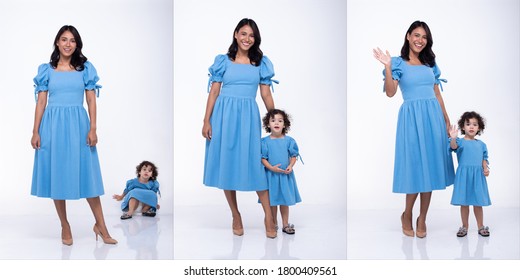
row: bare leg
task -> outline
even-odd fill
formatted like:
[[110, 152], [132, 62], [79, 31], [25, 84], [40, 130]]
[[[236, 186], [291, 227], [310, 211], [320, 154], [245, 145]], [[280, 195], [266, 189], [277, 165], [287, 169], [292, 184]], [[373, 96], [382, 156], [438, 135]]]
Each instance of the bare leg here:
[[234, 234], [240, 236], [244, 233], [241, 215], [238, 209], [237, 197], [236, 196], [236, 191], [224, 190], [224, 193], [230, 208], [232, 215], [233, 220], [232, 225], [232, 229]]
[[[97, 233], [99, 233], [105, 243], [112, 244], [118, 243], [117, 242], [117, 241], [111, 238], [106, 226], [103, 214], [101, 202], [99, 197], [95, 197], [93, 198], [87, 198], [87, 201], [93, 213], [96, 222], [94, 226], [94, 231]], [[97, 228], [97, 232], [96, 231]]]
[[[483, 207], [481, 206], [473, 206], [473, 209], [474, 213], [477, 223], [478, 229], [482, 228], [484, 226], [483, 219]], [[469, 205], [468, 207], [468, 219], [469, 217]]]
[[55, 207], [61, 224], [62, 230], [61, 234], [62, 242], [63, 244], [71, 246], [73, 241], [70, 225], [67, 219], [66, 206], [66, 201], [64, 200], [54, 200]]
[[278, 206], [271, 206], [271, 210], [273, 218], [274, 223], [275, 225], [275, 229], [276, 229], [278, 225], [277, 218], [277, 212]]
[[420, 199], [421, 197], [420, 206], [420, 214], [417, 220], [417, 229], [416, 227], [417, 236], [421, 238], [426, 236], [426, 230], [427, 232], [426, 224], [426, 220], [427, 214], [431, 200], [432, 192], [423, 192], [425, 193], [420, 193]]
[[147, 210], [151, 209], [151, 206], [143, 203], [141, 211], [144, 212], [142, 213], [149, 211]]
[[289, 206], [281, 205], [280, 206], [280, 210], [282, 219], [283, 227], [288, 226], [289, 222]]
[[257, 191], [258, 196], [263, 208], [265, 216], [264, 221], [265, 226], [266, 230], [266, 236], [269, 238], [275, 238], [277, 234], [275, 228], [275, 226], [271, 210], [269, 198], [269, 194], [267, 190], [263, 190], [265, 191]]
[[461, 206], [460, 209], [462, 223], [463, 224], [461, 225], [467, 229], [469, 228], [469, 206]]
[[139, 204], [139, 201], [134, 198], [130, 198], [128, 206], [128, 210], [127, 214], [131, 216], [133, 215], [133, 214], [137, 208]]
[[406, 194], [406, 198], [405, 202], [406, 202], [405, 206], [405, 210], [403, 214], [403, 226], [402, 224], [403, 229], [408, 230], [413, 230], [412, 220], [413, 210], [414, 205], [416, 200], [418, 196], [417, 192], [416, 194]]

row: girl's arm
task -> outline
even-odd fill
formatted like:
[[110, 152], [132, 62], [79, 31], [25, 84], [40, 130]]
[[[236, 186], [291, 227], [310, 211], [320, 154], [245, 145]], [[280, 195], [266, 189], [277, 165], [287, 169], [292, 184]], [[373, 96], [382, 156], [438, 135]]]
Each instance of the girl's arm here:
[[434, 87], [434, 91], [437, 99], [441, 107], [444, 117], [444, 118], [448, 132], [449, 134], [450, 125], [451, 125], [449, 117], [446, 111], [445, 105], [441, 94], [439, 89], [439, 85], [435, 83]]
[[458, 147], [456, 141], [458, 134], [458, 130], [456, 125], [451, 125], [449, 129], [449, 135], [451, 139], [450, 143], [450, 147], [452, 150], [456, 150]]
[[87, 144], [90, 146], [94, 146], [97, 144], [98, 140], [96, 130], [97, 132], [97, 113], [96, 94], [94, 90], [87, 90], [85, 91], [86, 97], [86, 101], [88, 106], [88, 110], [90, 121], [90, 129], [87, 136]]
[[483, 160], [482, 163], [483, 168], [483, 172], [485, 176], [488, 176], [490, 172], [489, 169], [487, 160]]
[[388, 97], [392, 97], [396, 94], [398, 86], [398, 81], [393, 79], [392, 74], [391, 61], [391, 57], [388, 51], [384, 52], [379, 48], [375, 49], [373, 49], [373, 53], [375, 58], [382, 63], [385, 67], [385, 76], [384, 87], [386, 94]]
[[272, 166], [267, 159], [263, 158], [262, 159], [262, 164], [269, 170], [276, 173], [282, 173], [286, 172], [282, 169], [280, 167], [281, 164], [279, 164]]
[[203, 137], [209, 140], [211, 140], [212, 134], [212, 130], [210, 122], [210, 120], [214, 107], [216, 100], [219, 95], [221, 86], [221, 82], [213, 82], [211, 86], [210, 92], [209, 92], [207, 101], [205, 115], [203, 120], [203, 124], [202, 133]]
[[267, 110], [268, 111], [275, 108], [274, 103], [274, 101], [271, 93], [270, 86], [265, 84], [260, 84], [260, 90], [261, 96]]
[[34, 149], [39, 149], [41, 145], [41, 141], [39, 133], [39, 129], [40, 125], [47, 101], [48, 92], [46, 91], [42, 91], [38, 93], [38, 98], [37, 103], [35, 109], [35, 115], [33, 129], [33, 134], [31, 140], [31, 144]]
[[297, 157], [291, 157], [290, 160], [290, 162], [284, 173], [286, 174], [290, 174], [292, 171], [293, 170], [293, 166], [294, 166], [297, 160]]

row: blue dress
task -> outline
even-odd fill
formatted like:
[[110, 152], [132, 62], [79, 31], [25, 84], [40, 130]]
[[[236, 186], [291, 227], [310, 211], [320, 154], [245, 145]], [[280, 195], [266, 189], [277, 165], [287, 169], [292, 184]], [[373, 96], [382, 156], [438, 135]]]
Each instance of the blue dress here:
[[269, 59], [264, 55], [259, 67], [248, 64], [236, 64], [226, 55], [218, 55], [215, 59], [214, 63], [209, 69], [210, 75], [208, 88], [213, 81], [222, 83], [220, 93], [215, 103], [210, 120], [212, 128], [212, 138], [206, 142], [204, 173], [203, 183], [207, 186], [216, 187], [224, 190], [255, 191], [268, 190], [264, 169], [261, 163], [261, 150], [260, 146], [261, 134], [261, 122], [258, 105], [255, 100], [259, 84], [272, 85], [274, 73], [273, 66]]
[[[297, 186], [295, 178], [294, 171], [289, 174], [279, 173], [272, 172], [266, 168], [266, 172], [269, 189], [270, 205], [273, 206], [281, 205], [288, 206], [301, 202], [301, 198]], [[266, 159], [272, 165], [282, 164], [278, 167], [281, 169], [286, 169], [290, 162], [290, 158], [299, 156], [299, 150], [296, 142], [293, 138], [286, 135], [282, 138], [273, 139], [269, 136], [262, 138], [262, 158]]]
[[451, 154], [446, 148], [448, 141], [447, 129], [442, 110], [434, 92], [434, 85], [446, 80], [439, 79], [440, 71], [437, 65], [430, 67], [423, 65], [410, 65], [400, 57], [392, 57], [392, 79], [398, 80], [404, 101], [399, 110], [396, 137], [394, 169], [393, 192], [411, 194], [444, 189], [453, 183], [454, 177], [454, 168]]
[[48, 101], [39, 128], [42, 148], [35, 150], [31, 195], [61, 200], [97, 197], [104, 194], [104, 190], [96, 147], [87, 146], [87, 135], [90, 129], [90, 121], [83, 104], [85, 90], [96, 90], [98, 94], [101, 86], [97, 84], [99, 78], [93, 65], [87, 61], [84, 65], [84, 71], [57, 71], [48, 63], [39, 66], [37, 75], [34, 79], [36, 99], [39, 91], [48, 91]]
[[155, 180], [149, 180], [147, 184], [140, 183], [138, 177], [127, 181], [126, 186], [123, 193], [125, 194], [120, 208], [124, 211], [128, 211], [129, 201], [132, 198], [150, 206], [155, 210], [157, 207], [158, 200], [157, 195], [160, 194], [159, 187], [159, 182]]
[[457, 154], [458, 163], [451, 203], [453, 205], [462, 205], [487, 206], [491, 205], [486, 178], [483, 172], [483, 168], [482, 164], [484, 160], [488, 161], [488, 153], [486, 144], [479, 140], [466, 140], [462, 138], [457, 138], [456, 140], [458, 147], [456, 150], [452, 150]]

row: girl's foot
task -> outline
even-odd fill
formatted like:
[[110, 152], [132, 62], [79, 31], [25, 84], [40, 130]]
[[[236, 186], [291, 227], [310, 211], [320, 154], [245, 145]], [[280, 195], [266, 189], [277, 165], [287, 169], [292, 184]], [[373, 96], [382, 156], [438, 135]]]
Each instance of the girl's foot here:
[[457, 237], [463, 237], [467, 235], [467, 228], [463, 226], [464, 227], [460, 227], [457, 233]]
[[282, 229], [283, 232], [287, 234], [295, 234], [294, 224], [293, 226], [293, 224], [289, 224], [285, 226]]
[[239, 215], [235, 217], [233, 217], [232, 229], [234, 235], [241, 236], [244, 234], [243, 224], [242, 223], [241, 216]]
[[411, 221], [410, 219], [409, 223], [406, 223], [406, 220], [404, 216], [406, 214], [403, 212], [401, 216], [402, 230], [404, 235], [411, 237], [413, 237], [415, 236]]
[[482, 226], [482, 227], [478, 229], [479, 236], [480, 235], [484, 237], [489, 237], [490, 234], [489, 229], [487, 226]]

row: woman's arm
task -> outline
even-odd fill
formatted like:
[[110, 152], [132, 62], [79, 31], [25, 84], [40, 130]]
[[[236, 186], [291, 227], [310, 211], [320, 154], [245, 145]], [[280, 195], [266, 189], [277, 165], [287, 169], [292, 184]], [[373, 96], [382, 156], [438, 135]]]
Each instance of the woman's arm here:
[[94, 90], [87, 90], [85, 91], [87, 104], [88, 106], [88, 110], [90, 121], [90, 131], [88, 132], [87, 139], [87, 144], [90, 146], [94, 146], [97, 144], [98, 140], [96, 130], [97, 132], [97, 113], [96, 94]]
[[41, 141], [39, 133], [39, 129], [43, 114], [47, 103], [47, 99], [48, 93], [47, 91], [42, 91], [38, 93], [38, 98], [37, 103], [35, 109], [35, 115], [33, 129], [33, 134], [31, 140], [31, 144], [34, 149], [39, 149], [41, 145]]
[[212, 130], [210, 122], [210, 120], [214, 107], [216, 100], [220, 93], [221, 86], [221, 82], [213, 82], [211, 86], [210, 92], [209, 92], [207, 101], [205, 115], [203, 120], [203, 124], [202, 133], [203, 137], [209, 140], [211, 140], [212, 134]]
[[260, 84], [260, 90], [261, 96], [267, 110], [268, 111], [275, 108], [273, 99], [270, 88], [270, 85], [262, 84]]
[[446, 125], [446, 127], [449, 134], [449, 131], [451, 124], [449, 117], [447, 113], [443, 99], [439, 89], [439, 85], [435, 83], [434, 87], [434, 91], [437, 99], [441, 107]]
[[388, 97], [392, 97], [396, 94], [398, 85], [398, 81], [393, 79], [392, 75], [391, 58], [391, 57], [388, 51], [384, 52], [379, 48], [375, 49], [373, 49], [373, 53], [374, 57], [384, 65], [385, 69], [385, 79], [384, 86], [385, 92]]

